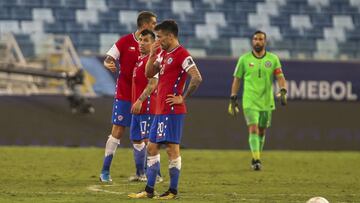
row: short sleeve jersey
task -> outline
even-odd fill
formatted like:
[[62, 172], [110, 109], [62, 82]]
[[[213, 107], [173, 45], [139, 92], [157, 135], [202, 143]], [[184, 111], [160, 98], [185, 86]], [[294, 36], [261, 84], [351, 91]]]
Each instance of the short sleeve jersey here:
[[156, 107], [156, 115], [173, 114], [186, 114], [186, 106], [184, 103], [171, 106], [165, 102], [167, 95], [172, 94], [179, 95], [183, 95], [184, 87], [186, 80], [187, 76], [187, 72], [191, 67], [195, 66], [195, 63], [190, 55], [186, 49], [181, 46], [179, 46], [169, 52], [163, 51], [158, 55], [157, 61], [160, 63], [160, 68], [158, 86], [157, 92]]
[[[148, 60], [149, 55], [141, 57], [140, 55], [138, 62], [137, 62], [133, 71], [132, 84], [132, 99], [131, 101], [133, 105], [139, 97], [147, 86], [148, 84], [148, 79], [145, 75], [145, 67]], [[155, 107], [156, 91], [153, 91], [153, 92], [147, 99], [143, 101], [142, 106], [140, 113], [141, 114], [155, 114]]]
[[272, 86], [275, 75], [282, 75], [281, 63], [278, 57], [274, 54], [270, 52], [266, 52], [264, 56], [258, 59], [251, 51], [239, 57], [233, 76], [238, 78], [242, 78], [244, 82], [242, 101], [243, 109], [249, 109], [261, 111], [267, 111], [275, 109], [274, 99], [273, 86]]
[[127, 101], [131, 101], [131, 90], [132, 78], [133, 70], [140, 54], [139, 51], [138, 41], [136, 40], [134, 32], [120, 38], [106, 54], [112, 56], [115, 60], [119, 60], [120, 67], [119, 74], [117, 81], [115, 93], [115, 98]]

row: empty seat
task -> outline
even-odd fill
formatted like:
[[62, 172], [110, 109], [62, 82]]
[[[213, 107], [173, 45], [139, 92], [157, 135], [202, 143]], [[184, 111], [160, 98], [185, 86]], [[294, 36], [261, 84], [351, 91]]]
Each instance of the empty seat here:
[[66, 21], [65, 24], [65, 29], [64, 31], [68, 33], [76, 33], [84, 31], [84, 26], [81, 24], [76, 22]]
[[310, 17], [307, 15], [291, 15], [290, 20], [291, 27], [297, 29], [302, 30], [308, 28], [312, 28], [312, 23], [311, 25]]
[[353, 21], [351, 17], [352, 16], [347, 16], [344, 15], [340, 16], [333, 16], [333, 23], [334, 27], [340, 28], [353, 29], [354, 29], [354, 26]]
[[248, 16], [248, 18], [249, 26], [255, 28], [260, 29], [264, 27], [269, 27], [270, 25], [270, 23], [269, 16], [265, 15], [256, 14], [250, 13]]
[[337, 44], [335, 40], [317, 40], [317, 50], [321, 52], [337, 52], [338, 48], [337, 50]]
[[281, 40], [276, 40], [272, 41], [271, 46], [272, 48], [280, 50], [285, 49], [292, 49], [294, 45], [293, 44], [293, 40], [288, 39], [285, 39]]
[[0, 21], [0, 33], [6, 33], [10, 32], [15, 33], [19, 33], [20, 31], [20, 27], [18, 21], [12, 20], [6, 20], [4, 21]]
[[279, 13], [278, 9], [278, 5], [270, 2], [268, 3], [258, 3], [256, 9], [257, 7], [257, 12], [258, 14], [267, 15], [278, 15]]
[[315, 51], [317, 47], [316, 46], [316, 40], [306, 39], [300, 39], [302, 38], [295, 40], [294, 47], [296, 50], [301, 51]]
[[63, 33], [65, 29], [65, 27], [64, 22], [58, 21], [57, 22], [51, 23], [44, 23], [44, 31], [47, 33]]
[[119, 15], [117, 11], [113, 10], [108, 10], [110, 11], [104, 11], [106, 12], [100, 11], [98, 12], [98, 16], [99, 22], [107, 23], [112, 22], [118, 22], [119, 20]]
[[214, 39], [218, 38], [218, 32], [217, 27], [214, 25], [206, 25], [208, 24], [200, 25], [199, 24], [195, 26], [195, 29], [196, 37], [200, 38], [209, 39]]
[[62, 8], [58, 9], [55, 9], [53, 10], [55, 19], [57, 20], [64, 21], [75, 21], [76, 19], [75, 10], [69, 9]]
[[43, 2], [43, 6], [46, 8], [60, 8], [64, 5], [62, 5], [62, 1], [58, 0], [46, 0], [44, 1]]
[[120, 10], [129, 8], [129, 5], [128, 0], [106, 0], [106, 4], [108, 8], [110, 8]]
[[109, 29], [108, 23], [97, 23], [95, 24], [91, 23], [87, 25], [87, 27], [88, 31], [92, 33], [96, 33], [100, 34], [103, 33], [107, 33]]
[[221, 39], [223, 37], [226, 38], [237, 37], [239, 36], [239, 32], [237, 31], [237, 27], [233, 25], [228, 25], [228, 26], [220, 28], [218, 31], [219, 31], [219, 35]]
[[0, 8], [0, 20], [9, 20], [11, 19], [11, 15], [9, 9], [4, 8]]
[[340, 41], [342, 42], [345, 41], [345, 33], [343, 29], [333, 28], [324, 28], [324, 35], [325, 39], [328, 39]]
[[54, 17], [51, 9], [47, 8], [34, 8], [32, 11], [33, 19], [36, 21], [50, 22], [48, 23], [54, 22]]
[[117, 22], [110, 22], [109, 24], [109, 28], [108, 33], [115, 33], [121, 35], [127, 34], [128, 33], [133, 31], [128, 31], [127, 27], [124, 25], [120, 24]]
[[108, 8], [106, 4], [105, 0], [86, 0], [85, 4], [87, 9], [98, 10], [104, 11], [108, 10]]
[[172, 12], [176, 14], [183, 15], [190, 13], [193, 13], [193, 8], [190, 1], [185, 0], [183, 1], [178, 1], [174, 0], [176, 1], [172, 1]]
[[21, 23], [20, 24], [22, 33], [31, 34], [35, 34], [42, 33], [44, 32], [43, 23], [44, 22], [38, 21], [21, 21]]
[[33, 8], [38, 7], [42, 7], [42, 0], [18, 0], [18, 5], [20, 6], [27, 7], [31, 7]]
[[332, 26], [332, 19], [330, 15], [329, 14], [321, 13], [319, 14], [312, 14], [311, 17], [311, 22], [314, 27], [328, 27]]
[[125, 10], [121, 10], [120, 12], [119, 10], [119, 19], [120, 23], [121, 23], [125, 25], [131, 26], [132, 25], [136, 25], [136, 21], [138, 14], [138, 12], [136, 11]]
[[231, 55], [234, 57], [238, 57], [243, 54], [252, 50], [251, 44], [250, 44], [251, 42], [250, 38], [231, 38], [230, 41]]
[[98, 11], [96, 10], [92, 10], [88, 9], [90, 10], [76, 10], [76, 21], [79, 23], [95, 23], [99, 22], [98, 17]]
[[212, 24], [217, 25], [223, 27], [227, 25], [225, 18], [224, 13], [220, 12], [208, 12], [206, 13], [205, 14], [205, 20], [206, 24]]
[[273, 26], [266, 26], [268, 27], [264, 27], [260, 29], [265, 32], [267, 35], [267, 39], [272, 40], [278, 40], [282, 39], [282, 35], [281, 35], [279, 27]]
[[11, 10], [10, 11], [11, 19], [16, 20], [32, 20], [32, 13], [30, 8], [20, 7], [13, 7], [9, 9]]
[[86, 5], [85, 0], [63, 0], [63, 3], [64, 7], [76, 9], [85, 9]]

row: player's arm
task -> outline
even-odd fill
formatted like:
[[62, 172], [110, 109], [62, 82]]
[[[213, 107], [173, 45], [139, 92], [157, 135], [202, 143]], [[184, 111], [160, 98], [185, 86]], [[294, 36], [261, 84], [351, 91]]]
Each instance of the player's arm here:
[[166, 103], [170, 104], [168, 105], [180, 104], [184, 102], [188, 97], [194, 93], [199, 86], [202, 81], [202, 77], [196, 65], [194, 63], [188, 70], [187, 72], [190, 77], [191, 78], [187, 89], [184, 95], [185, 96], [177, 95], [172, 95], [174, 94], [167, 95]]
[[147, 78], [151, 78], [155, 76], [160, 70], [160, 63], [161, 62], [157, 61], [157, 56], [156, 51], [160, 48], [160, 44], [159, 41], [157, 41], [151, 46], [150, 51], [150, 53], [149, 58], [146, 64], [145, 71], [145, 75]]
[[286, 84], [286, 80], [282, 71], [281, 67], [274, 69], [274, 74], [276, 78], [278, 85], [280, 89], [279, 93], [277, 95], [280, 99], [281, 105], [286, 105], [287, 103], [287, 93]]
[[157, 87], [158, 79], [154, 77], [150, 79], [146, 87], [135, 103], [133, 105], [131, 109], [131, 113], [135, 114], [139, 114], [141, 109], [142, 104], [148, 97], [156, 88]]
[[115, 60], [116, 60], [120, 57], [120, 53], [118, 48], [117, 47], [115, 43], [107, 53], [106, 57], [104, 61], [104, 66], [109, 70], [114, 73], [116, 70], [116, 65]]
[[233, 76], [233, 80], [232, 84], [231, 89], [230, 101], [228, 107], [228, 113], [232, 116], [236, 116], [239, 112], [239, 105], [237, 96], [240, 88], [241, 83], [241, 79], [243, 76], [244, 72], [243, 61], [242, 57], [240, 57], [236, 65], [236, 67]]

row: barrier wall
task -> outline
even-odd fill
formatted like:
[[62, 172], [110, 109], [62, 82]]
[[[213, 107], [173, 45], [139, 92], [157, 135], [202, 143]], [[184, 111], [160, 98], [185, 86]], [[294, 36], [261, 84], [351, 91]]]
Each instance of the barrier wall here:
[[[2, 97], [0, 99], [0, 145], [47, 145], [70, 146], [96, 146], [103, 147], [110, 131], [110, 122], [112, 98], [99, 98], [92, 100], [96, 109], [95, 115], [72, 115], [65, 98], [61, 97]], [[267, 134], [266, 149], [289, 149], [312, 150], [360, 150], [360, 127], [359, 123], [360, 107], [358, 102], [311, 102], [293, 101], [285, 108], [280, 107], [274, 112], [272, 126]], [[193, 98], [187, 101], [189, 113], [186, 117], [183, 138], [183, 147], [189, 148], [238, 149], [248, 149], [248, 143], [245, 122], [242, 115], [235, 119], [228, 116], [226, 112], [228, 99]], [[129, 146], [128, 130], [122, 142], [121, 146]]]

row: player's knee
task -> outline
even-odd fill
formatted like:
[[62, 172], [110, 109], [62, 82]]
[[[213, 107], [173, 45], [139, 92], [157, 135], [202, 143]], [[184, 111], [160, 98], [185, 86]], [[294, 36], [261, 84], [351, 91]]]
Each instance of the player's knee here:
[[181, 156], [180, 156], [175, 159], [169, 161], [169, 169], [174, 168], [174, 167], [178, 169], [179, 171], [181, 168]]
[[117, 139], [121, 139], [123, 134], [125, 130], [125, 127], [123, 126], [113, 125], [112, 129], [112, 133], [111, 133], [113, 137]]
[[160, 154], [155, 154], [157, 155], [149, 155], [147, 158], [147, 165], [149, 168], [158, 162], [160, 163]]
[[254, 133], [258, 134], [259, 132], [258, 126], [256, 125], [249, 125], [248, 127], [249, 133]]
[[159, 154], [157, 145], [152, 143], [149, 143], [147, 148], [147, 152], [149, 156], [154, 156], [158, 154]]
[[144, 142], [139, 142], [141, 143], [133, 143], [133, 148], [138, 151], [142, 151], [145, 147], [146, 146]]

